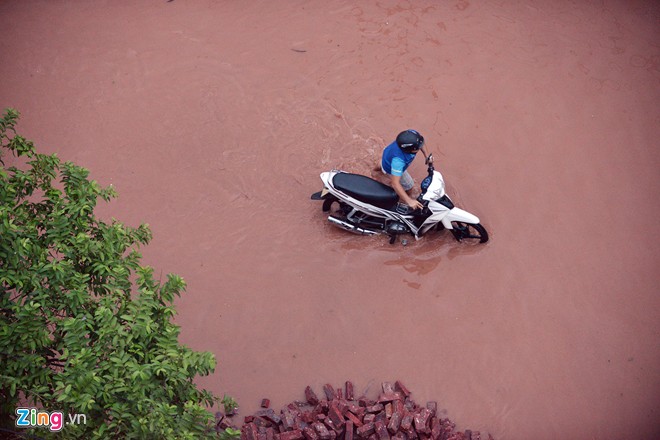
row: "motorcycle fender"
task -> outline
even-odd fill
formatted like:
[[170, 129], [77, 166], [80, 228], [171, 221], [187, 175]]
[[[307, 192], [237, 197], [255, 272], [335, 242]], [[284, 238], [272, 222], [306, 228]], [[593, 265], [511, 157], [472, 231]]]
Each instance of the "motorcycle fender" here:
[[312, 194], [311, 199], [316, 200], [322, 200], [326, 199], [330, 191], [328, 187], [328, 183], [332, 176], [331, 172], [324, 172], [320, 174], [321, 179], [324, 184], [322, 191]]
[[328, 172], [324, 172], [320, 174], [320, 177], [323, 183], [324, 183], [324, 187], [328, 187], [328, 183], [331, 178], [335, 173]]
[[328, 190], [325, 188], [321, 191], [315, 193], [311, 195], [311, 199], [314, 200], [323, 200], [325, 199], [327, 194], [329, 194]]
[[453, 207], [441, 221], [446, 229], [453, 229], [451, 222], [455, 221], [474, 224], [480, 223], [479, 218], [472, 214], [459, 208]]

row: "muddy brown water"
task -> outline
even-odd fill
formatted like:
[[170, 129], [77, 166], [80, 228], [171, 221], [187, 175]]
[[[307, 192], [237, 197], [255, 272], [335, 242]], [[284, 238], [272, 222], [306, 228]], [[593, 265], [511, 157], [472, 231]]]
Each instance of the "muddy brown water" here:
[[[94, 180], [117, 187], [121, 197], [98, 211], [133, 225], [148, 221], [156, 237], [143, 254], [159, 273], [177, 272], [188, 281], [188, 292], [177, 303], [183, 343], [216, 353], [219, 364], [215, 375], [198, 380], [206, 388], [235, 396], [246, 415], [268, 396], [276, 407], [302, 397], [304, 386], [353, 380], [359, 390], [375, 391], [381, 381], [401, 379], [419, 401], [436, 400], [458, 427], [489, 432], [499, 439], [585, 439], [656, 438], [660, 432], [658, 224], [660, 109], [660, 9], [654, 1], [335, 1], [177, 1], [26, 1], [1, 3], [0, 102], [22, 111], [21, 131], [43, 149], [91, 169]], [[383, 146], [406, 127], [422, 131], [458, 205], [478, 215], [493, 237], [485, 247], [455, 243], [447, 233], [391, 247], [384, 238], [361, 238], [331, 227], [310, 194], [321, 189], [319, 173], [335, 167], [368, 175]], [[411, 173], [420, 180], [425, 167], [415, 162]]]

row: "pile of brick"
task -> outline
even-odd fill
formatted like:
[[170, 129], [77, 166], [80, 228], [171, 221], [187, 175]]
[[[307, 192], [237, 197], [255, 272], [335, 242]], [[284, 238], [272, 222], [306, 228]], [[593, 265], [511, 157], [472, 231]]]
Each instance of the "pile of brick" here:
[[[241, 440], [355, 440], [359, 439], [374, 440], [481, 440], [481, 433], [468, 430], [461, 432], [455, 432], [455, 424], [446, 418], [442, 418], [438, 415], [436, 402], [428, 402], [424, 408], [410, 399], [411, 392], [398, 380], [393, 384], [389, 382], [382, 383], [382, 391], [376, 400], [368, 399], [363, 395], [355, 399], [353, 384], [347, 381], [343, 390], [327, 384], [322, 388], [326, 399], [320, 399], [309, 386], [305, 390], [305, 401], [296, 401], [283, 408], [278, 415], [270, 406], [267, 398], [262, 401], [262, 410], [257, 411], [254, 415], [246, 416], [241, 431]], [[488, 434], [487, 439], [492, 440], [492, 436]]]

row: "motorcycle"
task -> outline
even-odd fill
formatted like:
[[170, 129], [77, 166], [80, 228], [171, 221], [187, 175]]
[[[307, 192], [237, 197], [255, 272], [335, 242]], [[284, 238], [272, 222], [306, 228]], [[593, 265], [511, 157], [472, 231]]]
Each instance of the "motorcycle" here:
[[421, 183], [421, 193], [417, 199], [423, 205], [422, 209], [413, 210], [408, 205], [399, 202], [399, 197], [393, 188], [364, 175], [354, 174], [339, 170], [324, 172], [319, 174], [324, 186], [322, 191], [312, 194], [311, 199], [323, 201], [322, 209], [324, 213], [331, 210], [333, 204], [338, 203], [338, 209], [328, 216], [328, 221], [335, 226], [353, 233], [361, 235], [387, 234], [390, 238], [390, 243], [394, 245], [398, 236], [404, 234], [411, 234], [418, 240], [432, 230], [449, 229], [457, 241], [469, 241], [486, 243], [489, 238], [486, 229], [481, 225], [478, 217], [455, 206], [445, 191], [445, 184], [442, 174], [434, 168], [431, 154], [426, 160], [428, 167], [428, 175]]

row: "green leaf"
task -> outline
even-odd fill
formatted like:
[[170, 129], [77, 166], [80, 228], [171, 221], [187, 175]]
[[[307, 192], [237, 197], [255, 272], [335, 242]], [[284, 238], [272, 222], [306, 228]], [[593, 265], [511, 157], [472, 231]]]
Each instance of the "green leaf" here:
[[[0, 120], [0, 288], [9, 295], [0, 295], [0, 363], [2, 367], [0, 388], [7, 389], [5, 407], [16, 407], [26, 399], [32, 399], [43, 407], [71, 409], [71, 413], [93, 413], [87, 424], [66, 428], [72, 438], [199, 438], [212, 431], [212, 417], [207, 408], [219, 399], [206, 390], [199, 390], [194, 382], [196, 376], [210, 373], [216, 365], [212, 353], [197, 353], [181, 345], [178, 340], [180, 328], [172, 322], [175, 311], [173, 299], [185, 292], [186, 282], [176, 274], [168, 275], [164, 284], [154, 278], [154, 269], [141, 264], [139, 246], [148, 244], [153, 236], [147, 224], [133, 228], [114, 220], [109, 224], [96, 217], [95, 210], [99, 198], [106, 200], [116, 196], [114, 189], [89, 180], [89, 171], [70, 162], [62, 163], [57, 156], [39, 154], [33, 143], [16, 133], [15, 125], [20, 115], [8, 108]], [[2, 159], [7, 154], [26, 157], [19, 167], [6, 167]]]

